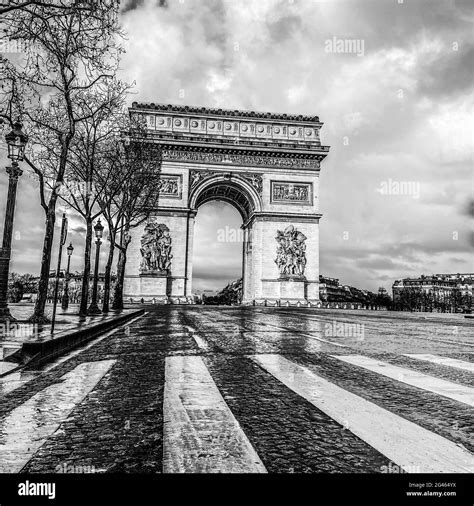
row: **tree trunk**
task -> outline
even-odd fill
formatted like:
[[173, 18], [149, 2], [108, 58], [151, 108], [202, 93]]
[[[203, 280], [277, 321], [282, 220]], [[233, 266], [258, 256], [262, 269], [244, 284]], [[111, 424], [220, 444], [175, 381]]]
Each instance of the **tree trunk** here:
[[[123, 286], [125, 270], [126, 260], [126, 250], [121, 249], [119, 255], [117, 267], [117, 277], [114, 290], [114, 296], [113, 300], [112, 309], [117, 310], [122, 310], [124, 306], [123, 299]], [[126, 248], [126, 245], [123, 247]]]
[[87, 313], [89, 294], [91, 259], [92, 235], [92, 221], [90, 215], [86, 219], [86, 237], [84, 257], [84, 265], [82, 283], [82, 289], [80, 306], [79, 315], [85, 316]]
[[103, 295], [103, 306], [102, 311], [105, 313], [109, 311], [110, 288], [111, 280], [111, 272], [114, 255], [115, 243], [115, 238], [114, 234], [110, 233], [110, 241], [109, 252], [105, 270], [104, 290]]
[[55, 214], [55, 210], [58, 196], [57, 189], [63, 182], [64, 174], [66, 167], [68, 153], [71, 140], [74, 134], [74, 125], [71, 121], [72, 125], [70, 131], [61, 137], [61, 151], [57, 176], [55, 186], [51, 194], [47, 208], [46, 217], [46, 227], [44, 239], [41, 265], [40, 278], [38, 285], [38, 296], [36, 301], [33, 315], [29, 319], [30, 322], [40, 324], [50, 322], [44, 313], [48, 293], [50, 265], [51, 261], [51, 254], [54, 236]]
[[38, 284], [38, 295], [35, 303], [34, 314], [29, 318], [29, 322], [41, 324], [50, 322], [48, 318], [44, 313], [48, 294], [51, 254], [54, 237], [55, 215], [55, 209], [57, 198], [57, 194], [53, 192], [50, 199], [46, 216], [46, 227], [43, 246], [40, 276]]

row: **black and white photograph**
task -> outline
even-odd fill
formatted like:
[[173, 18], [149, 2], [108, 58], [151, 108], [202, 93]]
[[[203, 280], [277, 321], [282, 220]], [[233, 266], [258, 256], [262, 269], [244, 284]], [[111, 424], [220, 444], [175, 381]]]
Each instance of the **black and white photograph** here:
[[474, 505], [474, 3], [470, 0], [0, 0], [0, 441], [0, 506], [26, 505], [235, 506]]

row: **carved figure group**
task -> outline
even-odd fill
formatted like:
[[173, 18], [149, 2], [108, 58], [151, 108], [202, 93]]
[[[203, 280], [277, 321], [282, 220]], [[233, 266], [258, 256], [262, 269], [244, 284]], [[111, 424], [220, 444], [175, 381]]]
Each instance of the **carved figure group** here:
[[275, 184], [273, 187], [273, 200], [283, 200], [308, 201], [308, 185], [279, 184]]
[[306, 246], [305, 242], [307, 238], [304, 234], [298, 231], [293, 225], [290, 225], [283, 231], [278, 230], [275, 238], [278, 244], [277, 249], [277, 256], [275, 260], [280, 272], [280, 275], [290, 275], [303, 276], [304, 274], [306, 263]]
[[177, 177], [166, 177], [160, 179], [157, 184], [158, 190], [161, 194], [179, 195], [179, 182]]
[[140, 268], [140, 272], [147, 272], [156, 271], [165, 272], [169, 270], [171, 266], [171, 245], [172, 241], [168, 227], [163, 224], [158, 224], [152, 221], [146, 225], [144, 234], [141, 239], [141, 246], [140, 250], [142, 257]]

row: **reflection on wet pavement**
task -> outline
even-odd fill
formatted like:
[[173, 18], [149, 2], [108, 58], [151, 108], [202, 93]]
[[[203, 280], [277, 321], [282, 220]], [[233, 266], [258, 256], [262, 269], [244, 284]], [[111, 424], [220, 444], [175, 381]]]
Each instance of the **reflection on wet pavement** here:
[[[20, 371], [12, 373], [0, 379], [0, 397], [14, 390], [37, 376], [41, 373], [38, 371], [34, 371], [20, 370]], [[11, 364], [16, 368], [19, 364]]]
[[33, 455], [42, 445], [48, 437], [52, 435], [77, 404], [81, 402], [113, 365], [116, 360], [102, 360], [102, 361], [82, 363], [61, 378], [61, 382], [52, 385], [44, 389], [6, 415], [0, 422], [0, 452], [2, 456], [0, 463], [0, 473], [15, 473], [20, 471]]
[[[279, 329], [281, 337], [285, 337], [285, 332], [300, 336], [305, 335], [342, 348], [348, 347], [366, 352], [379, 353], [391, 350], [404, 353], [412, 352], [416, 349], [418, 353], [431, 351], [434, 344], [444, 353], [465, 351], [465, 347], [474, 348], [473, 338], [474, 333], [471, 325], [455, 314], [417, 314], [392, 312], [307, 310], [303, 309], [296, 310], [261, 308], [252, 311], [240, 310], [227, 311], [219, 316], [228, 326], [232, 321], [247, 329], [254, 329], [260, 332], [267, 332], [271, 329]], [[213, 314], [208, 310], [206, 320]], [[343, 333], [338, 332], [339, 326], [343, 329]], [[321, 351], [330, 351], [327, 347]]]
[[[300, 319], [288, 326], [288, 318], [283, 319], [277, 314], [269, 316], [256, 313], [258, 320], [254, 321], [251, 314], [244, 317], [236, 315], [219, 315], [219, 319], [225, 320], [224, 324], [217, 322], [212, 317], [212, 312], [208, 312], [197, 315], [195, 320], [201, 320], [201, 328], [204, 323], [206, 330], [205, 337], [218, 347], [223, 344], [226, 350], [235, 353], [240, 352], [244, 354], [253, 353], [319, 352], [324, 351], [333, 352], [343, 345], [323, 338], [322, 324]], [[208, 335], [209, 329], [215, 337]], [[280, 326], [285, 323], [286, 327]]]
[[[350, 416], [334, 419], [291, 387], [303, 367], [324, 380], [330, 400], [338, 410], [344, 400], [336, 394], [342, 390], [346, 399], [358, 398], [349, 413], [351, 417], [361, 416], [361, 408], [369, 403], [385, 410], [381, 424], [391, 434], [392, 413], [454, 444], [472, 450], [472, 406], [443, 394], [436, 385], [458, 384], [463, 391], [472, 387], [473, 324], [459, 315], [418, 315], [383, 312], [243, 307], [224, 308], [171, 306], [150, 308], [142, 320], [102, 336], [37, 371], [17, 371], [0, 380], [1, 413], [6, 417], [0, 420], [0, 471], [56, 472], [59, 464], [93, 465], [97, 471], [162, 473], [163, 469], [222, 470], [227, 457], [222, 458], [228, 442], [233, 452], [246, 447], [243, 437], [235, 436], [237, 422], [268, 472], [377, 472], [390, 461], [370, 445], [372, 430], [367, 430], [367, 440], [358, 438], [342, 422]], [[281, 357], [292, 363], [284, 383], [254, 358]], [[357, 356], [387, 364], [375, 370], [353, 363]], [[242, 470], [242, 464], [234, 460], [229, 469]], [[412, 377], [428, 379], [415, 385]], [[369, 415], [361, 417], [369, 423], [375, 422]], [[312, 382], [306, 390], [313, 395]]]

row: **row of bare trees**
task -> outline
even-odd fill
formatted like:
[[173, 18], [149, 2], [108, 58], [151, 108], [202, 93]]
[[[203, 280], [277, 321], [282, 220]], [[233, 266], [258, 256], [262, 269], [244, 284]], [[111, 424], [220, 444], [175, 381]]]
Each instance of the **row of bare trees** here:
[[123, 308], [123, 282], [130, 229], [145, 221], [156, 197], [153, 180], [159, 172], [160, 162], [159, 151], [147, 142], [145, 130], [139, 119], [130, 117], [125, 108], [132, 86], [117, 78], [123, 34], [118, 22], [119, 1], [77, 2], [59, 0], [55, 2], [16, 2], [16, 8], [3, 9], [2, 16], [3, 31], [10, 40], [21, 41], [27, 52], [8, 58], [0, 56], [2, 71], [0, 95], [0, 117], [8, 127], [19, 119], [30, 138], [25, 162], [37, 182], [41, 206], [45, 214], [45, 227], [37, 301], [30, 321], [40, 323], [47, 321], [45, 312], [57, 207], [61, 202], [84, 220], [86, 231], [80, 314], [86, 314], [89, 291], [93, 223], [100, 215], [108, 225], [109, 252], [106, 267], [104, 311], [108, 311], [111, 285], [110, 279], [115, 253], [118, 249], [117, 279], [112, 308]]

